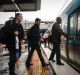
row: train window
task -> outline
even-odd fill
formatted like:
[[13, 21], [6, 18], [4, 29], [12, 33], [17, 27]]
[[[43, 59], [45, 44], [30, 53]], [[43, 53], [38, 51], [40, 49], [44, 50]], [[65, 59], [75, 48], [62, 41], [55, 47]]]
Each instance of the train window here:
[[74, 35], [74, 27], [73, 20], [73, 16], [71, 16], [70, 19], [70, 35]]
[[80, 31], [80, 11], [78, 14], [78, 31]]
[[79, 39], [80, 41], [80, 12], [78, 12], [78, 21], [77, 25], [78, 23], [77, 32], [77, 39]]

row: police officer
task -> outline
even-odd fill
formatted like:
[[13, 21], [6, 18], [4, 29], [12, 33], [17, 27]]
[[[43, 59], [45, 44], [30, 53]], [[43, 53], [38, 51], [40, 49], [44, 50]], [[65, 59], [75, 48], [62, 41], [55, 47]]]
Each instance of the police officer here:
[[61, 39], [61, 35], [63, 35], [67, 37], [67, 35], [62, 31], [60, 27], [61, 21], [61, 17], [57, 17], [56, 20], [57, 21], [53, 24], [52, 31], [52, 36], [53, 40], [52, 38], [53, 44], [53, 49], [51, 54], [49, 60], [54, 62], [55, 60], [53, 60], [55, 54], [56, 54], [56, 63], [59, 65], [65, 65], [61, 62], [60, 57], [60, 47]]

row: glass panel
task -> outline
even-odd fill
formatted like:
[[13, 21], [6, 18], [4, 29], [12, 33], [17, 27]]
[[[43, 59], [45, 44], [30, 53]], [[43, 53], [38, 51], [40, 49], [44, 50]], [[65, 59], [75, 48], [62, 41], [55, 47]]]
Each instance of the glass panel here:
[[77, 30], [78, 28], [77, 33], [77, 39], [79, 39], [80, 41], [80, 11], [78, 14], [78, 25]]
[[74, 16], [70, 17], [70, 35], [74, 35], [74, 26], [73, 21], [73, 17]]
[[80, 11], [78, 14], [78, 31], [80, 31]]

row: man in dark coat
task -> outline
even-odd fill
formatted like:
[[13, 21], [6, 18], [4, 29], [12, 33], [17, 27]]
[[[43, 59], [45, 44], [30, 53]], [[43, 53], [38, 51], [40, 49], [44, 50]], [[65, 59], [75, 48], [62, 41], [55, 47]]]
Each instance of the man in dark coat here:
[[7, 37], [6, 40], [7, 40], [6, 43], [7, 47], [9, 51], [9, 57], [10, 55], [9, 60], [9, 75], [16, 75], [14, 71], [15, 67], [16, 59], [16, 53], [15, 40], [15, 36], [18, 36], [19, 42], [19, 58], [21, 55], [21, 43], [20, 43], [23, 37], [23, 28], [21, 24], [19, 23], [22, 21], [22, 17], [23, 18], [21, 13], [16, 13], [15, 18], [12, 20], [7, 21], [5, 24], [5, 25], [1, 30], [2, 33]]
[[60, 47], [61, 39], [61, 35], [63, 35], [67, 37], [67, 34], [64, 33], [60, 27], [61, 21], [61, 17], [57, 17], [56, 21], [53, 25], [52, 30], [52, 34], [53, 40], [52, 38], [53, 44], [53, 49], [49, 59], [50, 60], [54, 62], [55, 60], [53, 60], [55, 54], [56, 54], [56, 63], [59, 65], [63, 65], [65, 64], [61, 63], [60, 56]]
[[30, 33], [29, 38], [30, 42], [29, 40], [30, 44], [31, 50], [30, 50], [26, 63], [27, 68], [29, 68], [31, 64], [30, 65], [30, 61], [32, 57], [34, 50], [36, 50], [40, 58], [42, 65], [42, 67], [47, 66], [49, 65], [47, 64], [46, 64], [42, 56], [40, 48], [40, 43], [39, 45], [40, 40], [40, 36], [39, 27], [41, 20], [38, 18], [35, 19], [35, 24], [33, 25], [29, 31], [29, 35]]

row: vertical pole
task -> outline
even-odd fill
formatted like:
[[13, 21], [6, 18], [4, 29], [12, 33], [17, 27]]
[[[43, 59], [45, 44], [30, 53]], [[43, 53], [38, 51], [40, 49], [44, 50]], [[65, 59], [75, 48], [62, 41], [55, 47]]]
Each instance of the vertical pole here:
[[15, 14], [16, 16], [16, 12], [15, 10]]

